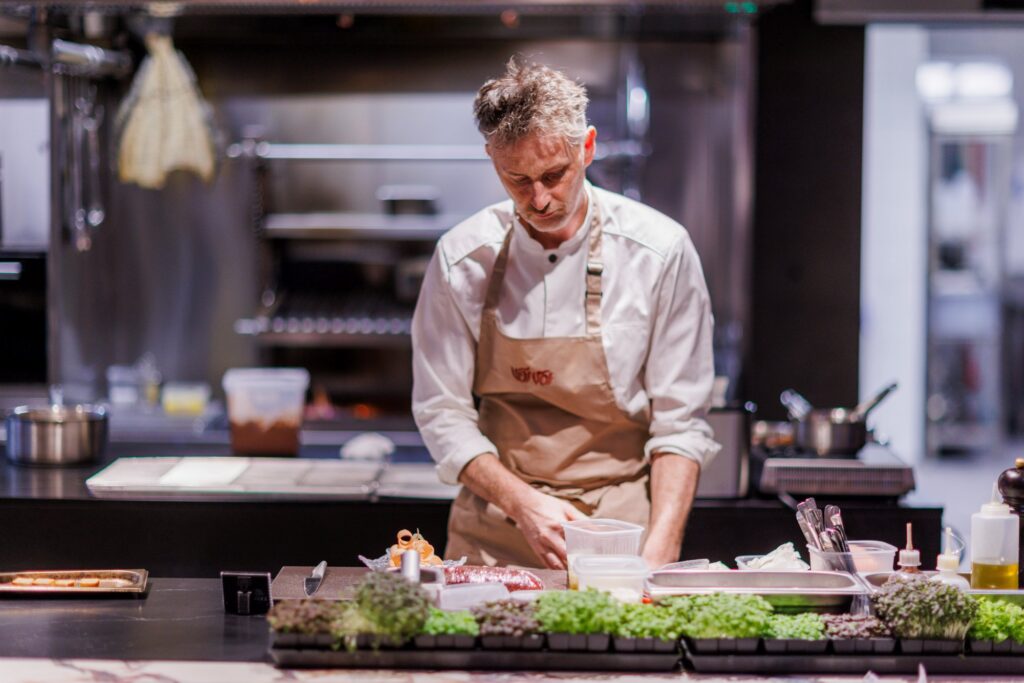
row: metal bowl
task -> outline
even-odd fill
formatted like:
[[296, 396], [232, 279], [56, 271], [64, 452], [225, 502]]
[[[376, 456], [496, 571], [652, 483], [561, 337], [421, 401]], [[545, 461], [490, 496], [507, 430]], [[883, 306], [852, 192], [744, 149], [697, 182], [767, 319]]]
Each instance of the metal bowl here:
[[85, 404], [70, 405], [53, 405], [47, 408], [18, 407], [6, 418], [6, 429], [7, 437], [6, 452], [8, 459], [17, 464], [45, 466], [59, 466], [92, 462], [101, 457], [106, 449], [108, 428], [108, 414], [104, 407]]

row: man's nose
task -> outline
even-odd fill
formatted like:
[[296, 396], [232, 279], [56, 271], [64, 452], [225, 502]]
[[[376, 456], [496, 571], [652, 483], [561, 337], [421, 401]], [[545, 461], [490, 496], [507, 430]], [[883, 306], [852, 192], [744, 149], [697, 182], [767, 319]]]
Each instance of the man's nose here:
[[550, 192], [546, 186], [541, 182], [535, 182], [532, 186], [531, 206], [535, 209], [542, 210], [546, 208], [550, 202]]

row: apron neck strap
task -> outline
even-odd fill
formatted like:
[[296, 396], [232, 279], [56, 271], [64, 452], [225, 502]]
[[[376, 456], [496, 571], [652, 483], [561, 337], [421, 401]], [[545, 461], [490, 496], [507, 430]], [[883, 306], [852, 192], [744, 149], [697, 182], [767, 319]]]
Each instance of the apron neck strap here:
[[588, 257], [586, 265], [586, 282], [585, 305], [587, 332], [591, 335], [599, 334], [601, 327], [602, 276], [604, 268], [602, 253], [602, 228], [599, 207], [592, 193], [589, 198], [593, 203], [588, 249]]
[[[586, 280], [585, 305], [587, 333], [591, 335], [600, 333], [601, 323], [602, 275], [604, 268], [602, 256], [602, 229], [600, 211], [593, 193], [588, 193], [588, 198], [592, 203], [590, 231], [588, 237], [588, 255], [586, 265]], [[484, 304], [484, 312], [493, 311], [497, 308], [500, 292], [507, 269], [511, 239], [514, 228], [513, 221], [517, 219], [513, 216], [509, 223], [505, 238], [496, 260], [489, 281]]]

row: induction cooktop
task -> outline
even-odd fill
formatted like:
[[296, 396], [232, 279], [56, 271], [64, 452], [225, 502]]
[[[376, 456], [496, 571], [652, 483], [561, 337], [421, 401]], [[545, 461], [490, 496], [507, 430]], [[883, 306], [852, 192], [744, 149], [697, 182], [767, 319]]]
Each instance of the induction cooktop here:
[[810, 496], [821, 495], [883, 497], [899, 497], [915, 489], [914, 469], [898, 457], [889, 446], [868, 443], [855, 457], [820, 457], [811, 452], [791, 448], [779, 449], [756, 449], [750, 454], [761, 474], [756, 480], [761, 493], [776, 494], [782, 493]]

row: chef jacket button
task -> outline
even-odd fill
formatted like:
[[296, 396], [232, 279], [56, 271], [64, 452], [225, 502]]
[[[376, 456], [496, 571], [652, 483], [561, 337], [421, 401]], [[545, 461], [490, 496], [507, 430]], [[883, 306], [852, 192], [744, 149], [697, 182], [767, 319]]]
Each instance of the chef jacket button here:
[[556, 259], [558, 258], [556, 254], [551, 254], [547, 257], [550, 263], [554, 263], [558, 260]]

